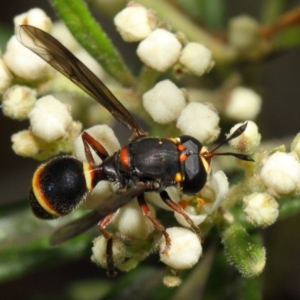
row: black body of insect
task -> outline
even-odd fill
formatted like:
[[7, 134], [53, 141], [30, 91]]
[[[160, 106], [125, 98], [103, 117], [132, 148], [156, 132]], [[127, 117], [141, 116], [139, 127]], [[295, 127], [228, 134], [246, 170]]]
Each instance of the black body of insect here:
[[[96, 76], [68, 50], [49, 34], [37, 28], [27, 25], [18, 26], [18, 37], [19, 41], [80, 87], [101, 104], [121, 123], [135, 132], [135, 139], [110, 156], [102, 145], [85, 131], [82, 135], [87, 162], [81, 162], [71, 156], [60, 156], [52, 159], [39, 167], [34, 175], [30, 195], [30, 201], [33, 211], [38, 218], [51, 219], [68, 214], [74, 210], [89, 191], [93, 189], [98, 182], [105, 180], [112, 182], [125, 191], [108, 200], [93, 211], [61, 228], [52, 236], [51, 243], [57, 245], [73, 237], [97, 223], [102, 233], [109, 239], [111, 235], [106, 232], [105, 228], [116, 210], [136, 197], [143, 212], [165, 236], [168, 248], [171, 242], [163, 226], [155, 219], [151, 215], [144, 197], [144, 192], [153, 191], [158, 192], [165, 203], [183, 216], [195, 232], [200, 235], [198, 228], [179, 205], [172, 201], [165, 189], [170, 186], [177, 186], [186, 194], [194, 194], [202, 189], [206, 182], [210, 166], [211, 157], [215, 155], [231, 155], [243, 160], [249, 161], [253, 159], [245, 155], [234, 153], [215, 153], [216, 149], [226, 142], [240, 135], [246, 128], [246, 123], [238, 128], [234, 133], [213, 150], [209, 151], [197, 140], [190, 136], [182, 136], [175, 138], [154, 138], [148, 136], [122, 104], [117, 100], [100, 79]], [[91, 148], [102, 159], [102, 163], [96, 166], [91, 153]], [[109, 275], [114, 274], [111, 256], [108, 260]], [[107, 253], [111, 253], [111, 249], [107, 249]]]

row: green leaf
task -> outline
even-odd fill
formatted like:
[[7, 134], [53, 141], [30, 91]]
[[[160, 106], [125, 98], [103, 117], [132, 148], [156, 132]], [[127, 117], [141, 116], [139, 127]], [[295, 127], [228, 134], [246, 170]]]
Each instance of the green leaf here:
[[135, 81], [134, 78], [116, 49], [113, 45], [110, 40], [95, 19], [93, 18], [84, 1], [80, 0], [50, 0], [51, 3], [60, 17], [65, 23], [71, 32], [80, 44], [99, 62], [106, 71], [125, 86], [129, 86], [133, 85]]

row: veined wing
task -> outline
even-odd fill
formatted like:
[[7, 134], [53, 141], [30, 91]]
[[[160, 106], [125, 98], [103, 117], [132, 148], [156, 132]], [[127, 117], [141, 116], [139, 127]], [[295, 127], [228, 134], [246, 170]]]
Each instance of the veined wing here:
[[88, 94], [106, 108], [118, 121], [132, 130], [133, 130], [138, 137], [145, 136], [146, 134], [142, 128], [141, 128], [131, 114], [111, 92], [101, 80], [65, 47], [57, 40], [49, 34], [42, 30], [29, 25], [22, 25], [17, 28], [17, 36], [20, 43], [32, 51], [43, 59], [53, 67], [81, 88]]
[[63, 243], [85, 231], [95, 225], [104, 218], [129, 202], [135, 197], [136, 197], [145, 191], [147, 185], [141, 184], [137, 186], [129, 189], [123, 193], [119, 194], [115, 197], [111, 199], [106, 201], [100, 205], [95, 210], [90, 212], [83, 216], [63, 226], [54, 232], [50, 240], [50, 244], [54, 246], [59, 245]]

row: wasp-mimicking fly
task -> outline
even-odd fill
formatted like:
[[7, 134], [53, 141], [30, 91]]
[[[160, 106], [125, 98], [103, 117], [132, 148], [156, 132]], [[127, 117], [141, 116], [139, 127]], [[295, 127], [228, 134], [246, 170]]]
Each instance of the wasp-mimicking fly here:
[[[105, 230], [113, 215], [118, 209], [136, 197], [143, 212], [153, 223], [156, 229], [161, 231], [166, 239], [166, 248], [169, 248], [171, 241], [163, 226], [152, 216], [145, 200], [144, 192], [154, 191], [158, 193], [164, 203], [183, 216], [194, 231], [200, 236], [199, 229], [180, 206], [172, 201], [166, 190], [167, 187], [176, 186], [185, 194], [194, 194], [200, 191], [205, 185], [210, 167], [211, 158], [216, 155], [232, 155], [242, 160], [251, 161], [251, 157], [241, 154], [228, 152], [219, 154], [215, 152], [220, 146], [243, 133], [247, 124], [241, 126], [212, 151], [208, 151], [200, 142], [191, 136], [184, 135], [176, 138], [164, 138], [148, 137], [146, 133], [139, 125], [130, 113], [115, 97], [99, 78], [95, 75], [65, 47], [48, 33], [29, 25], [20, 25], [18, 29], [18, 38], [21, 43], [39, 56], [81, 88], [102, 105], [121, 123], [133, 131], [136, 138], [109, 157], [103, 145], [87, 133], [83, 132], [82, 136], [87, 162], [82, 162], [71, 156], [58, 156], [43, 164], [37, 169], [33, 177], [30, 193], [30, 203], [33, 211], [36, 216], [43, 219], [54, 219], [72, 212], [89, 191], [93, 189], [102, 180], [113, 182], [123, 191], [111, 199], [102, 204], [93, 211], [59, 229], [52, 235], [51, 244], [56, 245], [64, 242], [98, 223], [99, 230], [108, 238], [107, 253], [111, 253], [112, 244], [111, 237]], [[107, 258], [109, 274], [114, 274], [111, 255]], [[95, 164], [92, 154], [91, 149], [103, 160], [100, 164]]]

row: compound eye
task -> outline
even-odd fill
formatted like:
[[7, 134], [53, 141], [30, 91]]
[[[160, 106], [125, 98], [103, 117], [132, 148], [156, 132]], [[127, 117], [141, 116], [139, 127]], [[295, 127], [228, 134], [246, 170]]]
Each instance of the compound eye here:
[[182, 191], [186, 194], [194, 194], [198, 192], [202, 189], [206, 182], [207, 178], [207, 173], [200, 158], [198, 154], [193, 154], [189, 156], [188, 156], [185, 162], [184, 163], [185, 173], [185, 177], [184, 182], [182, 187]]

